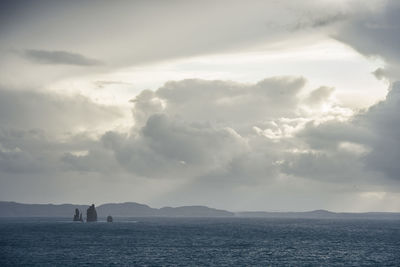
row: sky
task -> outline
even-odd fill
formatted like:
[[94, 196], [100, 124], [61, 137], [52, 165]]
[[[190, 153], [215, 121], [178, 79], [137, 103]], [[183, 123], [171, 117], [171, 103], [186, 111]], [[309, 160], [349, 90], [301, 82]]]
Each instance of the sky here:
[[140, 202], [154, 207], [193, 205], [202, 205], [235, 211], [251, 210], [272, 211], [304, 211], [318, 209], [351, 212], [380, 211], [400, 211], [400, 45], [400, 3], [394, 0], [246, 1], [156, 1], [90, 1], [11, 0], [0, 2], [0, 200], [28, 203], [75, 203]]

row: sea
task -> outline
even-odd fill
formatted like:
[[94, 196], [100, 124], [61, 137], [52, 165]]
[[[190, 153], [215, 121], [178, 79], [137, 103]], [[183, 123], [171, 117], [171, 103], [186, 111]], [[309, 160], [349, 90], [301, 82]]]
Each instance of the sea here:
[[104, 220], [94, 223], [71, 222], [71, 218], [0, 218], [0, 266], [400, 266], [400, 221], [392, 220], [304, 219], [250, 218], [235, 218], [114, 218], [114, 223], [108, 223]]

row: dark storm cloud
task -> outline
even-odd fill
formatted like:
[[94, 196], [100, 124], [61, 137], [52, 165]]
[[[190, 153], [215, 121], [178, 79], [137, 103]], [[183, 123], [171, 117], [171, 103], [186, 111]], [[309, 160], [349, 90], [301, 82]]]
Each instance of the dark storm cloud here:
[[371, 73], [379, 80], [382, 80], [384, 78], [388, 76], [388, 75], [387, 71], [383, 68], [377, 68], [376, 70]]
[[39, 50], [29, 49], [24, 51], [24, 55], [30, 60], [36, 63], [43, 64], [52, 64], [59, 65], [57, 64], [65, 65], [88, 66], [94, 66], [103, 64], [101, 61], [94, 59], [86, 57], [80, 54], [63, 51], [55, 51]]
[[[337, 144], [341, 141], [349, 141], [363, 145], [371, 151], [365, 155], [361, 159], [366, 169], [383, 173], [386, 177], [398, 180], [400, 171], [399, 165], [396, 160], [400, 157], [399, 151], [400, 121], [398, 115], [400, 111], [400, 85], [398, 81], [400, 77], [400, 52], [399, 48], [400, 38], [400, 2], [392, 0], [381, 2], [383, 8], [375, 12], [362, 12], [353, 16], [343, 25], [335, 36], [339, 40], [348, 44], [366, 56], [378, 57], [384, 60], [384, 68], [379, 68], [372, 73], [378, 79], [387, 78], [392, 84], [386, 99], [371, 107], [354, 118], [351, 123], [339, 123], [330, 130], [322, 130], [327, 127], [322, 125], [311, 131], [307, 138], [309, 144]], [[332, 136], [342, 130], [341, 135]], [[319, 132], [318, 136], [314, 135]]]
[[[312, 178], [336, 181], [367, 179], [372, 176], [379, 177], [379, 172], [383, 177], [399, 181], [400, 166], [397, 162], [400, 157], [400, 145], [399, 141], [400, 131], [400, 116], [400, 83], [396, 82], [392, 87], [385, 100], [356, 115], [352, 120], [344, 122], [332, 121], [320, 124], [308, 123], [305, 128], [296, 135], [298, 144], [305, 142], [308, 151], [301, 153], [287, 154], [285, 162], [282, 166], [284, 171], [294, 175]], [[379, 181], [385, 185], [384, 179]], [[378, 179], [374, 182], [379, 183]]]
[[[399, 138], [400, 134], [399, 122], [400, 102], [400, 86], [397, 81], [400, 77], [400, 52], [398, 48], [400, 23], [400, 3], [391, 0], [381, 2], [383, 8], [378, 10], [365, 10], [348, 17], [334, 36], [339, 40], [350, 45], [364, 55], [381, 58], [385, 61], [384, 68], [380, 68], [372, 73], [379, 79], [387, 78], [391, 81], [392, 85], [385, 100], [372, 106], [368, 110], [359, 112], [351, 120], [345, 121], [330, 120], [322, 123], [310, 122], [300, 131], [296, 135], [296, 144], [303, 149], [292, 153], [287, 153], [281, 165], [283, 171], [292, 175], [321, 180], [344, 182], [356, 181], [359, 183], [392, 184], [386, 179], [399, 180], [400, 166], [395, 162], [400, 156]], [[327, 98], [332, 93], [331, 89], [322, 87], [310, 94], [306, 101], [311, 105]]]
[[367, 168], [373, 170], [381, 171], [388, 177], [393, 179], [400, 180], [400, 164], [398, 164], [398, 160], [400, 157], [400, 144], [399, 140], [400, 136], [400, 82], [396, 82], [384, 101], [370, 108], [367, 113], [363, 115], [361, 119], [367, 128], [373, 133], [373, 137], [370, 143], [368, 143], [372, 150], [365, 158]]
[[344, 122], [340, 121], [332, 120], [321, 124], [314, 124], [314, 122], [309, 122], [304, 129], [297, 134], [297, 138], [298, 137], [307, 142], [311, 149], [321, 150], [328, 149], [336, 149], [339, 143], [344, 141], [349, 142], [355, 142], [364, 143], [368, 141], [370, 137], [367, 133], [363, 127], [357, 125], [357, 121], [348, 121]]
[[321, 17], [317, 16], [311, 16], [308, 12], [307, 16], [301, 17], [297, 23], [293, 26], [291, 26], [290, 30], [295, 31], [309, 29], [323, 27], [329, 26], [336, 23], [344, 21], [347, 19], [348, 15], [343, 13], [338, 12], [334, 14], [322, 16]]
[[346, 23], [340, 29], [334, 36], [339, 40], [350, 45], [364, 55], [382, 58], [385, 62], [385, 69], [381, 69], [376, 72], [377, 77], [387, 76], [394, 81], [400, 78], [400, 50], [397, 48], [400, 41], [400, 1], [389, 0], [387, 1], [381, 1], [384, 7], [381, 11], [356, 14]]

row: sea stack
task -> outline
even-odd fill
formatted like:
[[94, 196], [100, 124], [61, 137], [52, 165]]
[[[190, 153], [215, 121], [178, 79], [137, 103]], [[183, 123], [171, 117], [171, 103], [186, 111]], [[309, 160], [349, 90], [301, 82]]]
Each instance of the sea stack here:
[[113, 219], [111, 215], [107, 216], [107, 222], [113, 222]]
[[79, 221], [83, 222], [82, 216], [82, 212], [81, 214], [80, 212], [76, 207], [75, 212], [75, 214], [73, 218], [73, 221]]
[[93, 203], [87, 210], [87, 222], [96, 222], [97, 220], [97, 213], [95, 207], [95, 206]]

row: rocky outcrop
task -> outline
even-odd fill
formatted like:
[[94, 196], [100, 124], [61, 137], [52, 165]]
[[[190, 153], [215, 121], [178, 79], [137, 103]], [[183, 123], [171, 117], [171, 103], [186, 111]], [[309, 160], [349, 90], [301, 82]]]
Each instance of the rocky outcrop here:
[[107, 222], [113, 222], [113, 218], [110, 214], [108, 217], [107, 215]]
[[78, 221], [83, 222], [82, 213], [80, 213], [79, 209], [76, 208], [75, 210], [75, 214], [73, 218], [73, 221]]
[[87, 210], [87, 222], [96, 222], [97, 220], [97, 213], [95, 207], [95, 206], [93, 203]]

